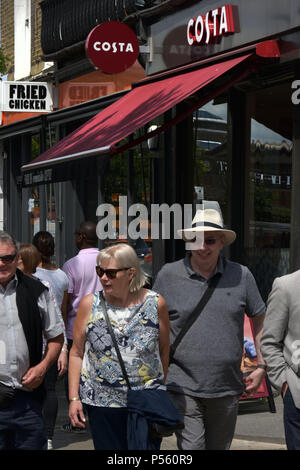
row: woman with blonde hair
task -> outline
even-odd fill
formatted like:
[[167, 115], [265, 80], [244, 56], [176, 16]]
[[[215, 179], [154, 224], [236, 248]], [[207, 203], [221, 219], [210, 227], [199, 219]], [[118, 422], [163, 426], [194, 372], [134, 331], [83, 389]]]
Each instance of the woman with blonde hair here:
[[73, 426], [85, 428], [85, 419], [83, 411], [83, 403], [87, 411], [95, 449], [100, 450], [128, 450], [127, 433], [127, 387], [117, 354], [113, 344], [105, 318], [104, 310], [107, 312], [132, 388], [136, 390], [150, 390], [165, 389], [164, 381], [167, 374], [169, 355], [169, 318], [164, 298], [151, 290], [144, 288], [146, 277], [141, 269], [139, 260], [133, 248], [124, 242], [104, 249], [98, 253], [96, 270], [104, 290], [84, 297], [80, 304], [74, 326], [74, 336], [69, 363], [69, 398], [70, 402], [69, 415]]
[[21, 244], [19, 248], [19, 252], [20, 258], [19, 256], [18, 268], [28, 276], [33, 277], [36, 272], [36, 269], [39, 264], [41, 260], [41, 256], [37, 249], [31, 244]]

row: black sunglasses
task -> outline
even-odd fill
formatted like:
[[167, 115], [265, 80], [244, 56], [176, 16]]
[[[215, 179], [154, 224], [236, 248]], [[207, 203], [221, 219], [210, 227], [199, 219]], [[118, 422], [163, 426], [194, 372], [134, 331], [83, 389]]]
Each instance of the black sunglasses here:
[[99, 266], [96, 266], [96, 272], [99, 277], [102, 278], [104, 274], [110, 279], [115, 279], [118, 272], [130, 269], [129, 267], [125, 268], [113, 269], [104, 269]]
[[16, 257], [17, 253], [13, 254], [0, 256], [0, 260], [1, 260], [3, 264], [9, 264], [13, 262]]

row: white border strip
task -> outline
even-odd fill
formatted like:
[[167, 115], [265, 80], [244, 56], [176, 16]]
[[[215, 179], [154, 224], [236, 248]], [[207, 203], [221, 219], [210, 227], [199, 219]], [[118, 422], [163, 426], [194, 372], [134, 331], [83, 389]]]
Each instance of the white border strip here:
[[20, 171], [27, 171], [37, 169], [45, 166], [49, 166], [53, 164], [57, 164], [62, 163], [66, 161], [78, 159], [82, 158], [86, 156], [87, 157], [94, 155], [110, 152], [111, 146], [105, 146], [107, 147], [103, 147], [96, 149], [90, 150], [82, 152], [71, 154], [64, 156], [51, 159], [34, 163], [30, 163], [22, 166]]

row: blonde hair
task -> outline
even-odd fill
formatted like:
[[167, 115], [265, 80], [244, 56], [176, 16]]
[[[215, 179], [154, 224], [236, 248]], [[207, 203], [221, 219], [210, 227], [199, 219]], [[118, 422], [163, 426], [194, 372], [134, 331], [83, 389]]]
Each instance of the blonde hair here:
[[101, 250], [98, 255], [96, 261], [97, 261], [97, 265], [101, 266], [101, 262], [105, 260], [112, 259], [116, 260], [119, 268], [135, 268], [135, 273], [129, 285], [129, 290], [131, 293], [139, 291], [147, 282], [147, 276], [141, 268], [139, 259], [135, 251], [129, 244], [125, 243], [119, 243], [108, 247]]
[[27, 274], [32, 274], [36, 272], [36, 268], [39, 264], [41, 261], [41, 256], [39, 252], [35, 246], [31, 244], [21, 244], [19, 250], [19, 254], [22, 260], [24, 267], [24, 273]]

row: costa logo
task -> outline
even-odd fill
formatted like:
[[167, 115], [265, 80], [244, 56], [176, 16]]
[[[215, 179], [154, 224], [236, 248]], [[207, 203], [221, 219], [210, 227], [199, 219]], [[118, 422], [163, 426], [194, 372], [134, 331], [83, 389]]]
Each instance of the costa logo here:
[[108, 52], [112, 51], [113, 53], [122, 52], [130, 52], [134, 53], [133, 46], [131, 43], [126, 44], [124, 43], [120, 43], [112, 42], [114, 43], [104, 42], [102, 43], [98, 41], [96, 41], [93, 46], [95, 51], [101, 51]]
[[103, 23], [95, 27], [88, 35], [85, 46], [87, 55], [96, 67], [103, 72], [112, 74], [113, 73], [119, 73], [124, 71], [134, 64], [139, 54], [139, 46], [137, 37], [132, 29], [120, 22], [114, 21]]
[[236, 29], [234, 21], [234, 7], [231, 5], [226, 5], [221, 7], [211, 10], [206, 13], [195, 18], [191, 18], [188, 22], [187, 29], [187, 41], [189, 45], [193, 45], [194, 43], [201, 44], [206, 44], [213, 43], [218, 38], [224, 35], [236, 32]]

